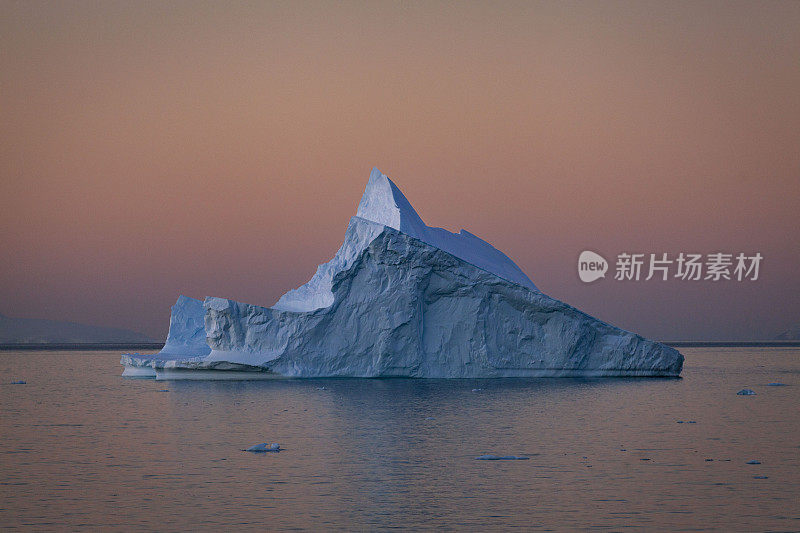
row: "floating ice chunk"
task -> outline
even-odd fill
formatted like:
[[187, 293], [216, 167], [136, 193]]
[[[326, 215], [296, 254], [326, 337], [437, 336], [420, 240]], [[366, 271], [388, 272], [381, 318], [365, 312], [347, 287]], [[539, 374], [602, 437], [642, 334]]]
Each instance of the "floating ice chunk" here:
[[473, 387], [472, 392], [478, 392], [483, 390], [480, 388], [474, 388]]
[[771, 382], [773, 383], [768, 383], [767, 386], [787, 386], [786, 384], [778, 382]]
[[756, 395], [756, 392], [750, 389], [743, 389], [738, 392], [737, 391], [737, 395]]
[[751, 460], [746, 463], [747, 464], [756, 465], [761, 464], [760, 461], [755, 460]]
[[252, 446], [246, 449], [245, 451], [257, 453], [274, 452], [280, 452], [280, 445], [277, 443], [261, 443]]
[[768, 476], [753, 476], [754, 479], [768, 479]]
[[477, 457], [476, 456], [476, 460], [527, 460], [530, 458], [523, 456], [515, 456], [511, 455], [505, 456], [500, 456], [489, 454], [481, 456]]
[[11, 384], [18, 384], [23, 385], [21, 384], [26, 384], [26, 381], [22, 380], [18, 380], [16, 381], [12, 381]]

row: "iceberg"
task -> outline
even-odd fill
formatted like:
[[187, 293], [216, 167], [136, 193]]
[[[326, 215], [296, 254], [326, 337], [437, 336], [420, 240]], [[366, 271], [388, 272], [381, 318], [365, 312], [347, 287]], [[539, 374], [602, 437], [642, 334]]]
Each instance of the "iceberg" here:
[[209, 296], [203, 301], [181, 296], [172, 309], [169, 333], [164, 349], [156, 355], [123, 354], [124, 376], [163, 379], [264, 379], [284, 377], [401, 377], [434, 378], [637, 376], [679, 376], [684, 358], [677, 350], [608, 324], [541, 292], [528, 277], [508, 256], [466, 230], [455, 233], [426, 225], [397, 186], [376, 168], [372, 172], [356, 212], [349, 222], [343, 244], [331, 260], [321, 265], [307, 283], [286, 293], [270, 308]]
[[276, 453], [281, 451], [280, 445], [277, 443], [262, 443], [251, 446], [243, 451], [255, 453], [262, 453], [271, 452]]

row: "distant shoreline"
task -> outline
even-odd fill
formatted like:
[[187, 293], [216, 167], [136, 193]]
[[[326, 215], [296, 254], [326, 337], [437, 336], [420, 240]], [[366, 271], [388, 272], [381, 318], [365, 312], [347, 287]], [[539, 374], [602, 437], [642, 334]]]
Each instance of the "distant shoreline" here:
[[[47, 344], [37, 343], [11, 343], [9, 344], [0, 344], [0, 351], [74, 351], [87, 350], [91, 351], [112, 350], [160, 350], [164, 347], [164, 343], [51, 343]], [[800, 347], [800, 340], [785, 341], [775, 340], [771, 341], [659, 341], [663, 344], [676, 348], [689, 347]]]
[[72, 351], [87, 350], [93, 351], [108, 350], [161, 350], [164, 346], [164, 342], [159, 343], [45, 343], [18, 343], [0, 344], [0, 351], [53, 351], [68, 350]]
[[781, 340], [765, 341], [659, 341], [663, 344], [673, 347], [762, 347], [800, 347], [800, 340], [791, 340], [787, 341]]

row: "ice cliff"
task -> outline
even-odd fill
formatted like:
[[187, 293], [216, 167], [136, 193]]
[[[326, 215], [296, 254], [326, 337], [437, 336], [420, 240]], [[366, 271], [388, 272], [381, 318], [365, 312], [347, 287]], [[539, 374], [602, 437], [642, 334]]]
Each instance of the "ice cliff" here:
[[326, 376], [381, 377], [394, 376], [440, 378], [534, 376], [677, 376], [681, 370], [684, 358], [676, 350], [605, 323], [542, 293], [510, 258], [484, 241], [463, 230], [457, 233], [426, 226], [396, 185], [374, 168], [356, 214], [350, 221], [343, 244], [332, 260], [320, 266], [308, 283], [283, 295], [270, 309], [211, 296], [202, 302], [182, 296], [172, 309], [169, 335], [164, 350], [155, 356], [123, 355], [126, 376], [156, 376], [163, 379], [219, 377], [322, 377]]

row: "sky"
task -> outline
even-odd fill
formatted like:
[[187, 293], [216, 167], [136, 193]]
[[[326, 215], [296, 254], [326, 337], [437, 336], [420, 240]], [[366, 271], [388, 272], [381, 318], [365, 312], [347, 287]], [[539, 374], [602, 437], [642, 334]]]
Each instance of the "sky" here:
[[[0, 0], [0, 313], [128, 328], [162, 339], [168, 328], [169, 308], [178, 296], [221, 296], [270, 307], [284, 291], [304, 283], [338, 248], [374, 165], [391, 177], [429, 225], [470, 230], [510, 256], [542, 291], [616, 325], [656, 339], [764, 339], [800, 325], [800, 1], [587, 2], [45, 2]], [[764, 258], [756, 281], [613, 280], [616, 258], [622, 253], [760, 253]], [[584, 250], [596, 251], [611, 263], [605, 279], [585, 284], [578, 278], [577, 257]]]

